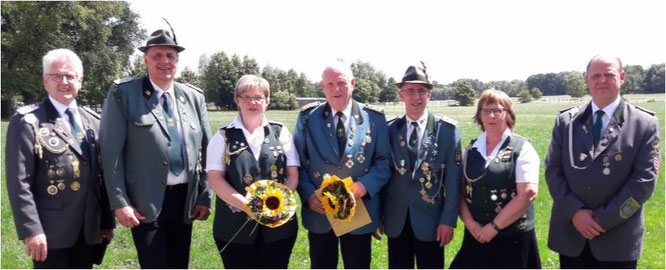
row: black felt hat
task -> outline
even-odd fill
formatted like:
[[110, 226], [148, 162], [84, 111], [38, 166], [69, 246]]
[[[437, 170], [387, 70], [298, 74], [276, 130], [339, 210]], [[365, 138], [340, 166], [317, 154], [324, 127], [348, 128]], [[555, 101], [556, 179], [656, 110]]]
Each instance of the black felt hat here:
[[409, 66], [404, 75], [401, 82], [396, 84], [400, 89], [404, 83], [410, 83], [425, 84], [431, 90], [433, 86], [430, 81], [427, 73], [426, 68], [422, 61], [420, 65]]
[[148, 40], [147, 39], [146, 45], [137, 49], [145, 53], [148, 48], [155, 46], [169, 46], [174, 48], [177, 52], [181, 52], [186, 49], [178, 45], [175, 35], [170, 31], [165, 29], [161, 29], [152, 33]]

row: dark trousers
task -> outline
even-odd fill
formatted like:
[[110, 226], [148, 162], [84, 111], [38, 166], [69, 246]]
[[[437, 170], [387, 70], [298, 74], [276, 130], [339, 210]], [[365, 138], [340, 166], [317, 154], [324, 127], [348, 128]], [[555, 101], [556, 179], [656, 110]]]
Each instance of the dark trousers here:
[[92, 269], [95, 254], [93, 247], [86, 244], [85, 239], [82, 232], [73, 246], [69, 248], [57, 249], [48, 249], [47, 257], [45, 261], [33, 261], [33, 265], [35, 269]]
[[284, 269], [288, 268], [290, 256], [296, 240], [297, 234], [284, 239], [268, 243], [264, 242], [262, 230], [257, 230], [258, 236], [252, 244], [241, 244], [229, 243], [226, 241], [215, 238], [215, 242], [219, 252], [226, 246], [223, 252], [220, 253], [225, 269]]
[[563, 269], [631, 269], [635, 269], [637, 266], [637, 261], [621, 261], [617, 262], [605, 261], [600, 261], [595, 258], [592, 253], [587, 240], [585, 246], [581, 254], [577, 257], [570, 257], [560, 254], [560, 267]]
[[329, 233], [320, 234], [309, 232], [308, 234], [310, 250], [311, 269], [333, 269], [337, 268], [338, 258], [338, 240], [339, 242], [343, 260], [344, 268], [349, 269], [369, 269], [371, 260], [371, 233], [358, 235], [346, 234], [340, 237], [336, 237], [332, 229]]
[[157, 220], [149, 223], [140, 223], [139, 226], [132, 228], [132, 235], [137, 251], [141, 268], [188, 268], [192, 229], [192, 225], [185, 224], [183, 218], [187, 192], [188, 184], [181, 184], [167, 187], [162, 208]]
[[409, 216], [408, 214], [405, 226], [400, 235], [396, 238], [388, 238], [388, 256], [389, 268], [394, 269], [414, 269], [414, 260], [416, 256], [416, 262], [419, 269], [444, 269], [444, 248], [439, 246], [439, 241], [422, 241], [417, 239], [413, 232]]

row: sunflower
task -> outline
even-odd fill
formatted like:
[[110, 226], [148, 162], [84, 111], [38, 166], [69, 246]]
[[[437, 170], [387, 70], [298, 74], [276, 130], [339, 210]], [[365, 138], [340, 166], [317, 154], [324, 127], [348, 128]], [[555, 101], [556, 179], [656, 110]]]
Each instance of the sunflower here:
[[355, 213], [355, 207], [356, 205], [355, 200], [350, 190], [347, 185], [353, 182], [350, 177], [342, 180], [335, 175], [331, 176], [327, 174], [322, 182], [319, 192], [319, 198], [321, 201], [326, 213], [327, 214], [338, 220], [345, 221], [350, 221], [353, 217]]
[[278, 188], [271, 185], [265, 189], [263, 194], [259, 196], [264, 202], [262, 209], [261, 214], [269, 217], [273, 217], [280, 216], [286, 209], [284, 201], [285, 199], [285, 194]]
[[333, 215], [337, 215], [335, 214], [339, 211], [338, 204], [336, 196], [335, 196], [328, 192], [324, 192], [322, 196], [326, 198], [322, 201], [323, 208], [325, 209], [326, 214]]
[[247, 187], [247, 191], [246, 198], [248, 202], [247, 207], [249, 210], [249, 216], [260, 224], [273, 228], [280, 226], [287, 222], [295, 213], [297, 206], [294, 193], [286, 186], [276, 181], [270, 180], [260, 180]]

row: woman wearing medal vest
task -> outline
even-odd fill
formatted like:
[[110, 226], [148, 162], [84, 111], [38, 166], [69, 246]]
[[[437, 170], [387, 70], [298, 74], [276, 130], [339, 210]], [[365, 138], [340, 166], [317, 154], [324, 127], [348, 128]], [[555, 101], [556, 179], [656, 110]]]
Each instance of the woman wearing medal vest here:
[[471, 141], [466, 148], [463, 160], [463, 199], [461, 199], [460, 216], [466, 228], [461, 248], [451, 264], [450, 268], [541, 268], [540, 260], [534, 227], [534, 212], [532, 203], [536, 197], [539, 177], [539, 157], [532, 145], [527, 139], [512, 133], [516, 119], [510, 98], [502, 91], [490, 89], [483, 92], [477, 104], [477, 110], [473, 119], [484, 132], [476, 139]]
[[264, 79], [255, 75], [244, 75], [237, 82], [234, 95], [240, 114], [228, 125], [216, 132], [208, 146], [206, 170], [209, 177], [209, 185], [217, 195], [213, 234], [225, 268], [288, 268], [289, 260], [297, 235], [298, 225], [295, 216], [284, 225], [274, 228], [259, 225], [253, 220], [246, 223], [248, 219], [245, 194], [246, 188], [256, 181], [269, 179], [278, 181], [294, 191], [298, 184], [298, 168], [300, 164], [298, 155], [294, 147], [291, 134], [283, 124], [266, 120], [264, 113], [270, 101], [269, 83]]

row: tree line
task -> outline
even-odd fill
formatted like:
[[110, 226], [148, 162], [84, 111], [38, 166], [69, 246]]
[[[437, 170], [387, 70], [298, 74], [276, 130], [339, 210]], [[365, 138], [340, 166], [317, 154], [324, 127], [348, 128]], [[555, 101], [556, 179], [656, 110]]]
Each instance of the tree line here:
[[[44, 99], [47, 94], [43, 89], [41, 74], [41, 58], [47, 51], [57, 48], [70, 48], [81, 57], [84, 67], [85, 79], [78, 99], [81, 104], [101, 105], [111, 82], [117, 78], [145, 76], [146, 72], [142, 56], [131, 58], [135, 51], [146, 39], [146, 30], [139, 27], [139, 15], [131, 10], [127, 2], [6, 2], [2, 3], [2, 118], [10, 117], [18, 104], [30, 104]], [[243, 74], [257, 74], [267, 79], [271, 86], [271, 109], [293, 109], [297, 107], [296, 97], [324, 97], [317, 78], [313, 80], [295, 69], [284, 70], [270, 66], [260, 67], [256, 60], [248, 56], [230, 55], [221, 51], [208, 55], [201, 55], [196, 71], [186, 67], [176, 80], [193, 84], [205, 90], [206, 99], [222, 110], [236, 110], [233, 100], [233, 90], [236, 82]], [[433, 80], [432, 100], [457, 99], [463, 106], [475, 98], [482, 91], [489, 88], [499, 89], [515, 97], [550, 95], [562, 95], [581, 96], [587, 93], [584, 80], [585, 74], [577, 71], [530, 75], [526, 80], [496, 81], [483, 82], [472, 78], [459, 79], [446, 85]], [[358, 60], [350, 65], [356, 78], [355, 99], [367, 103], [399, 101], [396, 84], [401, 78], [389, 77], [369, 63]], [[639, 65], [624, 65], [626, 75], [623, 93], [664, 93], [664, 63], [645, 68]]]

